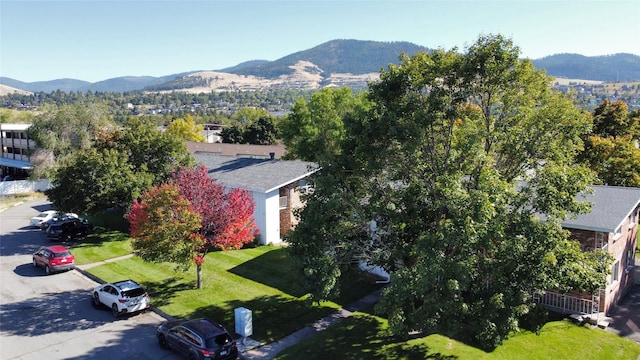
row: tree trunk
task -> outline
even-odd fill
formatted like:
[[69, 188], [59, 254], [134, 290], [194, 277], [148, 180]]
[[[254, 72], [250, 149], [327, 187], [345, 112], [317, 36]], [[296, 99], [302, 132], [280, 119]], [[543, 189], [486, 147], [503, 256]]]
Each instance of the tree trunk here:
[[201, 265], [197, 265], [197, 288], [200, 289], [202, 288], [202, 275], [201, 277], [202, 270]]

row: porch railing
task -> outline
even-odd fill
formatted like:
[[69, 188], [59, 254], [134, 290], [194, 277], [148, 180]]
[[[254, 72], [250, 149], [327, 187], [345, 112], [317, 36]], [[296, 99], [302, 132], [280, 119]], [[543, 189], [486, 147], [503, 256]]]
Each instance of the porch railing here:
[[590, 299], [583, 298], [549, 291], [547, 291], [541, 295], [533, 295], [532, 297], [534, 301], [543, 305], [551, 310], [565, 314], [579, 314], [588, 315], [597, 314], [599, 311], [600, 303], [600, 299], [599, 295], [592, 295]]

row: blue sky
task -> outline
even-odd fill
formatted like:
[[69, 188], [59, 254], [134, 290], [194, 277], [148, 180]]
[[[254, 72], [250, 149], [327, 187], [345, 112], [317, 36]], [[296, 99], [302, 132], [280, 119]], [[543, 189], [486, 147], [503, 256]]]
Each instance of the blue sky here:
[[499, 33], [509, 37], [521, 48], [522, 56], [534, 59], [558, 53], [576, 53], [589, 56], [624, 52], [640, 55], [640, 0], [617, 1], [613, 0], [548, 1], [534, 0], [417, 1], [399, 0], [340, 1], [334, 0], [244, 1], [201, 0], [197, 1], [124, 1], [104, 0], [64, 1], [0, 0], [0, 75], [26, 82], [71, 78], [93, 82], [121, 76], [161, 76], [188, 71], [220, 69], [253, 59], [275, 60], [295, 52], [305, 50], [334, 39], [350, 39], [384, 41], [407, 41], [430, 48], [461, 49], [475, 41], [480, 34]]

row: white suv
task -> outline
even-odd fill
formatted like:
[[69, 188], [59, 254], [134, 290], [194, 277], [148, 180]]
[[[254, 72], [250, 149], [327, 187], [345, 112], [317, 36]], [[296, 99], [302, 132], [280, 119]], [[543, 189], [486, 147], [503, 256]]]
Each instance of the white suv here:
[[92, 290], [93, 303], [96, 308], [104, 305], [110, 308], [114, 317], [118, 317], [124, 314], [142, 311], [150, 307], [150, 299], [148, 294], [142, 286], [132, 280], [125, 280], [101, 285]]

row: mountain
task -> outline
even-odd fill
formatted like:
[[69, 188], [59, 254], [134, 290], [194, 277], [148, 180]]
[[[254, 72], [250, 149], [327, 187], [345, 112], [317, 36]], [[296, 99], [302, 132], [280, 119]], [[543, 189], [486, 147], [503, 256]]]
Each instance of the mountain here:
[[27, 83], [5, 77], [0, 77], [0, 84], [23, 90], [34, 92], [53, 92], [57, 90], [63, 91], [65, 92], [76, 91], [82, 88], [82, 87], [90, 85], [92, 83], [74, 79], [60, 79], [48, 81], [43, 81]]
[[412, 55], [420, 51], [430, 51], [430, 49], [407, 42], [385, 42], [350, 40], [333, 40], [304, 51], [297, 52], [274, 61], [239, 68], [229, 72], [240, 75], [250, 75], [272, 79], [284, 75], [291, 75], [294, 71], [291, 67], [303, 60], [314, 64], [324, 72], [326, 77], [330, 74], [345, 73], [356, 75], [371, 73], [379, 73], [381, 68], [386, 68], [390, 63], [398, 64], [398, 56], [403, 52]]
[[184, 73], [176, 74], [161, 77], [141, 76], [128, 76], [109, 79], [94, 83], [91, 83], [78, 89], [77, 91], [85, 92], [89, 90], [101, 92], [127, 92], [140, 90], [150, 86], [166, 83], [180, 77], [189, 74], [189, 71]]
[[[403, 52], [412, 55], [420, 51], [429, 51], [431, 49], [408, 42], [383, 42], [339, 39], [327, 42], [312, 48], [294, 53], [274, 61], [260, 60], [250, 60], [228, 68], [212, 71], [191, 71], [159, 77], [143, 76], [128, 76], [109, 79], [94, 83], [72, 79], [64, 79], [27, 83], [0, 76], [0, 84], [14, 88], [33, 92], [76, 91], [124, 92], [141, 90], [154, 91], [186, 91], [191, 92], [223, 90], [248, 90], [286, 88], [311, 89], [327, 86], [350, 86], [356, 88], [367, 87], [367, 81], [375, 80], [379, 75], [380, 70], [392, 63], [398, 64], [398, 55]], [[548, 75], [558, 78], [619, 82], [640, 81], [640, 56], [631, 54], [620, 54], [589, 57], [577, 54], [556, 54], [532, 61], [535, 66], [546, 70]]]
[[640, 56], [631, 54], [621, 53], [613, 55], [586, 57], [578, 54], [569, 54], [565, 53], [548, 56], [537, 60], [533, 60], [533, 64], [538, 68], [545, 69], [548, 75], [556, 77], [614, 82], [623, 82], [636, 81], [640, 80]]

